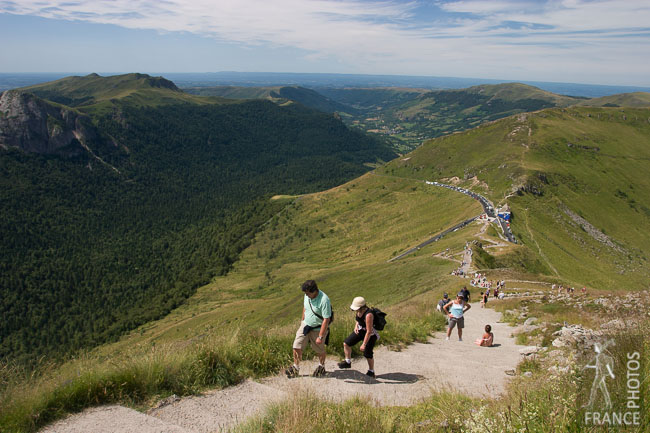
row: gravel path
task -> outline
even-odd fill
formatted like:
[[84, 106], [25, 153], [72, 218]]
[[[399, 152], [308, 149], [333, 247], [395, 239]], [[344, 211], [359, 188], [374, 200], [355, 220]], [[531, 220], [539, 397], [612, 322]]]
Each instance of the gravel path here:
[[[445, 333], [438, 333], [425, 344], [414, 344], [397, 353], [381, 347], [375, 351], [376, 379], [371, 379], [365, 375], [367, 364], [363, 358], [354, 360], [351, 370], [340, 370], [335, 366], [339, 359], [328, 359], [326, 365], [328, 373], [325, 378], [313, 378], [309, 376], [317, 364], [312, 361], [301, 363], [301, 377], [288, 379], [282, 375], [266, 378], [257, 382], [249, 380], [240, 385], [194, 397], [185, 398], [144, 414], [118, 406], [94, 408], [68, 418], [41, 431], [45, 433], [160, 433], [219, 432], [231, 427], [253, 415], [261, 413], [268, 404], [305, 391], [326, 399], [341, 401], [357, 395], [370, 399], [381, 405], [411, 405], [440, 390], [450, 390], [476, 397], [493, 397], [504, 392], [507, 379], [505, 371], [515, 369], [520, 357], [508, 324], [498, 323], [500, 314], [489, 308], [482, 309], [478, 303], [474, 303], [466, 315], [463, 341], [459, 343], [455, 329], [449, 342], [444, 340]], [[475, 345], [474, 340], [482, 336], [484, 324], [492, 324], [496, 347], [488, 348]]]

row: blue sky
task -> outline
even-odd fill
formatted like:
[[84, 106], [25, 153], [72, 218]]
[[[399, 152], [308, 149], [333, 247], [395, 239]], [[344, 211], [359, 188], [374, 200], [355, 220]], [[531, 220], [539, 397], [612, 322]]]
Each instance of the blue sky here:
[[541, 1], [505, 0], [407, 0], [101, 0], [0, 0], [0, 72], [208, 72], [225, 71], [311, 72], [418, 75], [490, 78], [494, 79], [650, 86], [650, 2], [646, 0], [557, 0]]

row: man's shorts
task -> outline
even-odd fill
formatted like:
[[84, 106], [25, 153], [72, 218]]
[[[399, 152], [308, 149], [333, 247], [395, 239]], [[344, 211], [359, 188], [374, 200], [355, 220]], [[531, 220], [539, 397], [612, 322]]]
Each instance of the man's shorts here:
[[302, 321], [297, 331], [293, 344], [293, 349], [305, 350], [307, 345], [308, 340], [310, 342], [312, 348], [317, 355], [321, 355], [327, 352], [326, 350], [324, 342], [329, 331], [327, 331], [323, 339], [320, 344], [316, 344], [316, 340], [320, 332], [320, 328], [313, 329], [306, 335], [303, 334], [303, 330], [306, 325], [305, 321]]
[[457, 324], [459, 329], [463, 329], [464, 327], [464, 317], [457, 318], [455, 317], [450, 317], [449, 319], [449, 323], [448, 325], [449, 329], [453, 329]]
[[[358, 334], [353, 332], [345, 339], [344, 343], [351, 347], [364, 340], [366, 334], [366, 330], [360, 330]], [[364, 351], [364, 357], [368, 359], [373, 359], [373, 349], [377, 340], [377, 335], [372, 335], [369, 339]]]

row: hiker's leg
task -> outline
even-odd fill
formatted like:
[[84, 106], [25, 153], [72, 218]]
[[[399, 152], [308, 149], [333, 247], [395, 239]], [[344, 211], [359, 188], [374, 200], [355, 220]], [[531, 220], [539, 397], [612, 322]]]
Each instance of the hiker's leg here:
[[456, 325], [456, 319], [454, 318], [449, 318], [448, 321], [448, 326], [447, 337], [450, 337], [451, 333], [453, 329]]
[[345, 359], [351, 359], [351, 355], [352, 349], [346, 342], [343, 343], [344, 347], [344, 351]]
[[368, 342], [365, 347], [364, 352], [364, 356], [366, 359], [368, 363], [369, 369], [370, 370], [374, 371], [374, 354], [373, 350], [376, 342], [377, 340], [377, 336], [373, 335], [372, 335], [368, 341]]
[[312, 330], [309, 334], [309, 339], [312, 348], [318, 357], [321, 365], [325, 366], [324, 365], [326, 357], [326, 348], [324, 343], [327, 338], [327, 334], [320, 344], [316, 342], [318, 338], [320, 331], [316, 329], [317, 330]]
[[462, 338], [462, 328], [458, 327], [458, 334], [459, 338]]
[[351, 360], [352, 347], [353, 347], [360, 342], [363, 341], [365, 334], [362, 330], [358, 333], [352, 332], [344, 341], [344, 352], [346, 360]]
[[296, 332], [296, 336], [292, 345], [294, 362], [294, 363], [298, 367], [302, 358], [303, 351], [306, 347], [308, 338], [304, 335], [303, 330], [305, 323], [301, 321], [301, 324]]
[[302, 351], [303, 350], [294, 348], [293, 351], [294, 364], [298, 367], [302, 358]]

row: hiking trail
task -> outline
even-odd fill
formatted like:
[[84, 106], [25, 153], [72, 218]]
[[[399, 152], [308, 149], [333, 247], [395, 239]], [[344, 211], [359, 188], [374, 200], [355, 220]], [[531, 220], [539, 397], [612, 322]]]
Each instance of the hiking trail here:
[[[367, 364], [364, 358], [354, 359], [350, 370], [339, 370], [335, 364], [340, 360], [329, 356], [326, 363], [328, 374], [323, 378], [314, 378], [310, 376], [317, 365], [316, 361], [302, 361], [300, 377], [291, 379], [278, 375], [257, 380], [248, 380], [236, 386], [171, 401], [145, 414], [125, 407], [115, 405], [92, 408], [44, 428], [41, 433], [124, 433], [128, 432], [149, 433], [203, 433], [224, 431], [253, 416], [262, 414], [267, 405], [304, 392], [310, 392], [321, 398], [340, 402], [357, 395], [374, 401], [379, 405], [412, 405], [426, 398], [433, 392], [445, 390], [478, 397], [494, 397], [504, 392], [507, 379], [506, 371], [515, 369], [520, 359], [519, 349], [511, 335], [513, 329], [505, 323], [499, 323], [501, 314], [489, 308], [482, 308], [477, 301], [466, 314], [463, 341], [459, 342], [455, 328], [450, 341], [445, 341], [445, 332], [436, 333], [426, 344], [416, 343], [399, 352], [389, 350], [382, 346], [375, 349], [376, 379], [366, 377]], [[495, 337], [495, 347], [478, 347], [473, 341], [483, 335], [485, 324], [491, 324]]]

